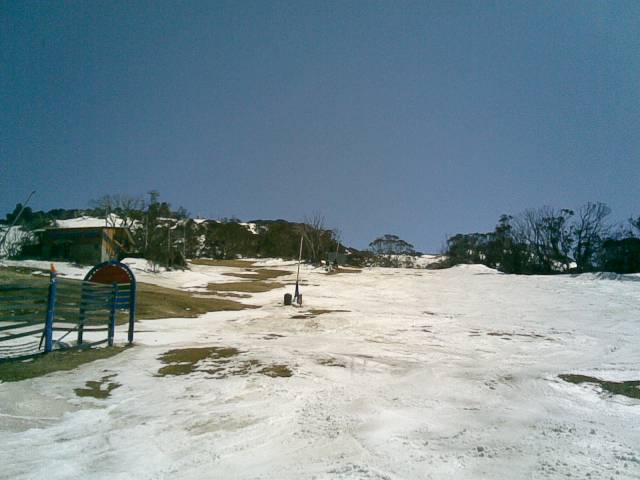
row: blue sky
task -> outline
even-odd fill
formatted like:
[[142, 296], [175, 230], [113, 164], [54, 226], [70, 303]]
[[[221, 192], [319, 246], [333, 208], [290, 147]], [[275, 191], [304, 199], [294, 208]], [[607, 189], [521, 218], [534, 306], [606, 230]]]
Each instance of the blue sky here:
[[449, 233], [492, 230], [500, 214], [545, 205], [574, 208], [588, 201], [604, 201], [612, 207], [616, 221], [640, 214], [640, 2], [492, 2], [317, 2], [138, 1], [134, 2], [3, 2], [0, 6], [0, 213], [6, 213], [35, 189], [34, 209], [86, 207], [89, 200], [107, 193], [143, 194], [154, 188], [165, 200], [201, 216], [299, 219], [319, 210], [351, 245], [364, 247], [379, 234], [395, 233], [425, 251], [437, 251]]

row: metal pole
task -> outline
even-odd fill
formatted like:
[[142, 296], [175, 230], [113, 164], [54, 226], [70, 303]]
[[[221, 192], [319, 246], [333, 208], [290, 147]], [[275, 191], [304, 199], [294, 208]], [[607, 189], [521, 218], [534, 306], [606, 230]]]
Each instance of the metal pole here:
[[0, 252], [10, 231], [15, 225], [19, 219], [26, 207], [31, 198], [36, 192], [35, 190], [30, 193], [28, 197], [22, 206], [22, 207], [17, 215], [14, 219], [11, 225], [7, 230], [5, 234], [0, 242]]
[[86, 321], [86, 314], [85, 295], [83, 295], [85, 288], [85, 284], [84, 280], [81, 284], [80, 306], [79, 311], [79, 320], [77, 340], [77, 345], [82, 345], [83, 340], [84, 325]]
[[116, 305], [118, 293], [118, 287], [117, 283], [112, 283], [112, 296], [111, 300], [109, 321], [108, 330], [108, 346], [112, 347], [114, 343], [114, 339], [116, 319]]
[[297, 300], [299, 296], [299, 279], [300, 267], [302, 252], [304, 235], [301, 235], [300, 247], [299, 254], [299, 259], [298, 263], [296, 280], [295, 293], [294, 298]]
[[55, 314], [55, 307], [57, 287], [57, 282], [56, 278], [57, 274], [52, 264], [50, 275], [50, 280], [48, 297], [46, 318], [44, 331], [45, 343], [45, 347], [44, 351], [48, 353], [52, 351], [53, 343], [53, 325]]
[[129, 296], [130, 294], [129, 305], [129, 316], [128, 337], [128, 341], [130, 345], [133, 342], [134, 336], [134, 329], [136, 310], [136, 283], [134, 279], [130, 285], [130, 289]]

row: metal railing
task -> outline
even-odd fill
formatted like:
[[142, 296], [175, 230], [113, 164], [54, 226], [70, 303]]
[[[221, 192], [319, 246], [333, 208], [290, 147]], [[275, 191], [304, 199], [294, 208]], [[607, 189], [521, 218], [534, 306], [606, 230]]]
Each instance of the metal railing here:
[[[0, 360], [30, 357], [58, 349], [83, 348], [105, 343], [113, 346], [118, 313], [126, 310], [130, 312], [129, 318], [128, 341], [133, 342], [133, 326], [135, 307], [135, 295], [130, 295], [133, 287], [128, 284], [105, 284], [86, 281], [78, 282], [73, 281], [59, 282], [55, 271], [50, 273], [48, 286], [36, 285], [10, 284], [0, 285]], [[95, 332], [105, 332], [107, 337], [96, 340]], [[91, 340], [87, 341], [87, 336], [93, 336]]]

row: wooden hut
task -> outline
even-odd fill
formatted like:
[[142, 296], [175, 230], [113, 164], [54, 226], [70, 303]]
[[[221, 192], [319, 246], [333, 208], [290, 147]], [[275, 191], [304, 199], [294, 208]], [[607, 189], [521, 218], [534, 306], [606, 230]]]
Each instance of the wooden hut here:
[[133, 250], [134, 241], [128, 228], [120, 227], [104, 227], [50, 228], [38, 232], [39, 240], [40, 257], [45, 259], [70, 261], [82, 264], [95, 264], [110, 260], [121, 259]]

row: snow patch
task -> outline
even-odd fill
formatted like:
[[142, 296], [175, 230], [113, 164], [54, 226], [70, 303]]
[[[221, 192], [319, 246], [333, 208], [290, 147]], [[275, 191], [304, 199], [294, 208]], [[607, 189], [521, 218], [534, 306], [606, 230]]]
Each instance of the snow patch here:
[[107, 222], [104, 218], [85, 216], [64, 220], [56, 220], [54, 225], [58, 228], [89, 228], [111, 226], [119, 227], [126, 225], [123, 219], [114, 214], [110, 214]]

